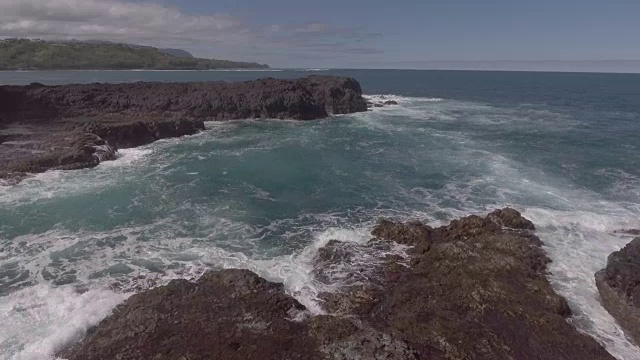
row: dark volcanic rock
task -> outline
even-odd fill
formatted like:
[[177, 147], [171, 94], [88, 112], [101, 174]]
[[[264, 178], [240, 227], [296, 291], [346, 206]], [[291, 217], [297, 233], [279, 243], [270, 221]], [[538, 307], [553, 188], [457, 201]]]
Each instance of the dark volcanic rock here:
[[386, 101], [382, 104], [387, 105], [398, 105], [398, 102], [397, 102], [393, 100], [390, 100]]
[[[99, 161], [113, 159], [115, 149], [144, 145], [159, 139], [193, 134], [204, 129], [204, 121], [255, 118], [272, 118], [306, 120], [323, 118], [333, 114], [343, 114], [367, 110], [366, 101], [362, 98], [360, 85], [352, 78], [324, 76], [313, 76], [306, 78], [292, 80], [264, 79], [240, 83], [150, 83], [47, 86], [35, 83], [28, 86], [0, 86], [0, 179], [23, 177], [25, 173], [40, 172], [50, 169], [69, 169], [95, 166]], [[110, 147], [113, 151], [96, 147], [104, 145]]]
[[485, 217], [471, 216], [453, 221], [448, 225], [436, 229], [416, 222], [406, 224], [382, 221], [372, 233], [376, 236], [414, 246], [411, 252], [411, 267], [391, 266], [387, 268], [385, 284], [378, 289], [368, 289], [368, 295], [358, 293], [356, 297], [347, 292], [340, 305], [344, 308], [350, 301], [356, 303], [359, 310], [367, 307], [362, 304], [363, 299], [372, 298], [373, 305], [368, 314], [359, 315], [405, 342], [421, 354], [420, 358], [438, 358], [424, 355], [436, 348], [448, 359], [613, 359], [594, 339], [580, 333], [565, 321], [571, 313], [566, 300], [554, 292], [545, 276], [548, 259], [541, 247], [542, 243], [530, 230], [534, 225], [512, 209], [502, 209], [494, 212]]
[[[228, 270], [207, 273], [195, 283], [180, 281], [132, 296], [88, 334], [84, 340], [59, 354], [71, 360], [82, 359], [417, 359], [441, 360], [484, 359], [614, 359], [596, 341], [573, 328], [566, 320], [571, 313], [566, 301], [554, 292], [545, 276], [548, 259], [541, 248], [541, 242], [531, 231], [532, 224], [513, 209], [503, 209], [484, 217], [472, 216], [453, 221], [447, 226], [435, 228], [416, 222], [406, 224], [383, 221], [376, 228], [369, 246], [387, 253], [394, 241], [410, 246], [410, 266], [403, 265], [393, 256], [383, 259], [371, 282], [355, 284], [335, 293], [322, 295], [328, 315], [311, 315], [295, 300], [284, 293], [282, 285], [271, 283], [246, 270]], [[328, 267], [352, 264], [366, 245], [333, 241], [318, 253], [316, 262]], [[325, 282], [330, 276], [317, 278]]]
[[595, 276], [598, 289], [604, 306], [625, 330], [630, 337], [634, 339], [636, 343], [640, 344], [640, 238], [635, 238], [634, 240], [619, 251], [612, 253], [608, 258], [607, 264], [606, 268], [598, 272]]
[[496, 210], [489, 214], [487, 218], [504, 227], [515, 229], [522, 229], [535, 230], [534, 224], [529, 220], [521, 216], [519, 212], [513, 209], [509, 208], [502, 209]]
[[246, 270], [227, 270], [207, 273], [194, 283], [183, 280], [176, 280], [167, 285], [131, 297], [87, 336], [85, 340], [59, 355], [70, 360], [135, 359], [305, 359], [319, 357], [305, 324], [292, 320], [304, 310], [303, 306], [282, 291], [282, 285], [269, 282]]
[[415, 359], [415, 352], [407, 344], [356, 320], [329, 316], [305, 317], [305, 307], [283, 292], [283, 285], [269, 282], [246, 270], [225, 270], [207, 273], [194, 283], [183, 280], [173, 281], [168, 285], [135, 295], [115, 310], [113, 314], [89, 332], [86, 339], [57, 355], [70, 360], [135, 359], [188, 359], [192, 360], [227, 359]]

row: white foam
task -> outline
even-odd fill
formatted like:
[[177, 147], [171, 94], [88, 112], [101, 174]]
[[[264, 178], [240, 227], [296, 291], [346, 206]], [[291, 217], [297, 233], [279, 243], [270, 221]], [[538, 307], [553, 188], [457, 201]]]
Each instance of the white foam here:
[[362, 96], [367, 100], [378, 103], [386, 101], [395, 101], [399, 104], [397, 105], [417, 104], [423, 103], [440, 102], [445, 100], [441, 98], [431, 97], [413, 97], [405, 96], [390, 94], [368, 94]]
[[[480, 142], [461, 137], [444, 149], [447, 153], [441, 154], [437, 151], [427, 156], [442, 158], [440, 166], [449, 169], [465, 168], [468, 174], [482, 174], [471, 178], [462, 177], [438, 190], [417, 188], [406, 189], [407, 198], [423, 199], [426, 211], [445, 213], [448, 220], [473, 213], [482, 214], [499, 207], [512, 206], [523, 211], [525, 216], [536, 224], [538, 234], [545, 244], [546, 250], [553, 262], [548, 266], [552, 273], [550, 280], [555, 289], [569, 301], [575, 315], [571, 320], [577, 329], [592, 336], [606, 347], [609, 352], [620, 359], [640, 359], [640, 349], [626, 339], [623, 331], [600, 303], [593, 275], [605, 266], [608, 255], [618, 250], [630, 241], [629, 237], [615, 235], [613, 231], [625, 228], [640, 228], [640, 209], [629, 202], [627, 197], [634, 197], [636, 176], [620, 171], [605, 170], [613, 179], [610, 192], [617, 194], [613, 200], [608, 191], [603, 194], [573, 185], [564, 178], [558, 178], [541, 170], [513, 160], [502, 154], [486, 150], [491, 148]], [[421, 159], [419, 154], [410, 158]]]
[[620, 359], [640, 359], [640, 349], [626, 339], [623, 331], [612, 316], [601, 305], [598, 291], [595, 284], [594, 274], [605, 267], [608, 254], [618, 250], [629, 242], [629, 238], [614, 235], [612, 231], [619, 229], [621, 224], [627, 223], [634, 214], [607, 214], [590, 211], [573, 210], [562, 211], [539, 208], [528, 208], [524, 214], [536, 224], [540, 238], [544, 241], [547, 252], [553, 261], [549, 266], [551, 273], [550, 279], [556, 291], [568, 299], [574, 312], [573, 322], [578, 329], [592, 336], [605, 345], [610, 353]]
[[[14, 205], [18, 203], [32, 203], [44, 199], [50, 199], [56, 197], [65, 197], [75, 193], [94, 192], [109, 185], [114, 181], [124, 181], [113, 170], [128, 171], [136, 168], [132, 165], [138, 165], [154, 151], [146, 146], [141, 148], [123, 149], [118, 151], [116, 160], [101, 162], [96, 168], [76, 170], [52, 170], [36, 174], [27, 178], [17, 185], [0, 186], [0, 204], [9, 205]], [[96, 181], [97, 177], [101, 181]]]
[[605, 168], [595, 172], [595, 174], [603, 177], [612, 184], [609, 191], [612, 196], [620, 196], [621, 199], [625, 199], [630, 202], [629, 206], [633, 206], [640, 213], [640, 178], [621, 169]]
[[[231, 252], [215, 246], [194, 246], [190, 239], [174, 238], [171, 242], [173, 250], [167, 252], [160, 239], [150, 247], [145, 249], [135, 246], [135, 236], [129, 236], [140, 232], [141, 228], [127, 229], [128, 239], [114, 249], [89, 248], [92, 257], [73, 264], [81, 283], [89, 284], [91, 289], [81, 294], [77, 293], [72, 286], [53, 287], [44, 282], [12, 293], [0, 301], [0, 329], [2, 333], [0, 347], [7, 359], [23, 360], [48, 359], [67, 344], [77, 340], [92, 326], [108, 315], [115, 306], [127, 298], [127, 294], [105, 290], [115, 279], [107, 277], [90, 281], [88, 275], [113, 263], [114, 257], [120, 258], [123, 253], [144, 253], [150, 258], [157, 258], [163, 254], [184, 264], [182, 268], [168, 271], [164, 274], [152, 273], [140, 268], [126, 277], [131, 281], [120, 290], [142, 290], [167, 283], [172, 279], [180, 278], [195, 279], [207, 270], [213, 268], [240, 268], [252, 270], [266, 279], [284, 284], [286, 292], [298, 299], [313, 314], [323, 314], [318, 296], [321, 292], [338, 290], [341, 284], [337, 282], [329, 284], [319, 282], [314, 275], [314, 257], [331, 239], [362, 246], [370, 239], [370, 226], [352, 229], [330, 228], [313, 234], [311, 243], [300, 251], [267, 259], [251, 258], [240, 252]], [[72, 248], [89, 239], [87, 246], [98, 242], [100, 234], [86, 234], [80, 239], [75, 235], [55, 234], [55, 231], [32, 239], [29, 245], [34, 249], [44, 247], [48, 249], [40, 258], [24, 264], [32, 274], [40, 274], [43, 266], [50, 261], [49, 254]], [[363, 267], [375, 265], [375, 258], [364, 257], [357, 263]], [[402, 254], [405, 248], [398, 248], [391, 252]], [[113, 232], [102, 237], [115, 236]]]
[[252, 259], [241, 253], [232, 253], [216, 247], [210, 247], [199, 249], [198, 254], [203, 261], [213, 266], [227, 269], [232, 268], [248, 269], [271, 281], [283, 283], [288, 294], [294, 297], [310, 311], [315, 314], [322, 314], [323, 312], [318, 295], [325, 291], [334, 291], [340, 284], [323, 284], [315, 279], [313, 261], [319, 250], [332, 240], [363, 244], [371, 238], [369, 234], [370, 229], [364, 227], [355, 229], [329, 228], [313, 235], [313, 241], [301, 251], [288, 255], [277, 256], [271, 259]]
[[113, 161], [107, 161], [103, 162], [98, 166], [107, 167], [113, 167], [128, 166], [139, 162], [152, 153], [154, 153], [152, 149], [148, 147], [140, 147], [138, 148], [134, 148], [122, 149], [118, 150], [118, 158]]
[[477, 102], [424, 97], [413, 97], [393, 95], [367, 95], [364, 97], [375, 103], [381, 103], [388, 100], [396, 101], [399, 105], [392, 105], [381, 107], [372, 107], [369, 112], [356, 114], [363, 116], [370, 114], [378, 114], [383, 120], [386, 115], [402, 117], [406, 120], [416, 120], [420, 122], [438, 124], [456, 124], [463, 127], [471, 132], [481, 130], [494, 130], [504, 128], [537, 134], [542, 130], [551, 133], [555, 133], [570, 130], [581, 126], [582, 122], [566, 114], [533, 107], [522, 106], [513, 108], [507, 107], [499, 107]]
[[[640, 217], [637, 210], [629, 207], [623, 203], [605, 199], [601, 194], [572, 186], [564, 180], [556, 178], [539, 170], [527, 167], [499, 154], [475, 150], [475, 158], [479, 165], [487, 169], [485, 175], [472, 182], [465, 180], [460, 184], [453, 184], [448, 191], [463, 196], [457, 199], [468, 206], [463, 212], [483, 212], [475, 204], [482, 203], [482, 197], [464, 191], [465, 187], [472, 186], [483, 188], [498, 207], [514, 204], [530, 204], [517, 206], [537, 227], [537, 233], [544, 243], [546, 251], [553, 261], [549, 266], [551, 273], [550, 280], [555, 290], [568, 300], [574, 312], [572, 322], [577, 329], [592, 336], [606, 347], [610, 353], [620, 359], [640, 359], [640, 350], [627, 339], [615, 320], [600, 304], [594, 277], [595, 273], [605, 267], [608, 255], [624, 246], [631, 239], [612, 233], [619, 229], [640, 227]], [[618, 174], [625, 181], [630, 180], [628, 174]], [[473, 155], [468, 154], [463, 158], [474, 159]]]
[[95, 325], [110, 313], [115, 306], [126, 299], [127, 295], [119, 294], [105, 290], [93, 289], [80, 294], [69, 286], [55, 288], [48, 285], [37, 285], [14, 293], [0, 299], [0, 332], [0, 347], [7, 359], [18, 360], [35, 360], [52, 359], [55, 353], [71, 342], [79, 340], [91, 326]]

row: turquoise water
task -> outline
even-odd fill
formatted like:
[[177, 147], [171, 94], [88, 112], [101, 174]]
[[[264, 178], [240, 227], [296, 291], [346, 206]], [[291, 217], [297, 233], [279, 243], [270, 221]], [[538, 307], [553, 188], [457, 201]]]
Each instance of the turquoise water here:
[[[41, 359], [80, 335], [131, 293], [178, 278], [193, 278], [209, 268], [247, 267], [270, 279], [283, 282], [287, 290], [315, 312], [321, 311], [315, 295], [353, 280], [348, 269], [333, 269], [333, 283], [322, 283], [315, 278], [311, 261], [318, 248], [330, 240], [365, 243], [377, 218], [418, 219], [437, 225], [460, 216], [512, 205], [533, 220], [552, 260], [550, 278], [557, 291], [568, 298], [575, 314], [571, 321], [581, 330], [592, 335], [620, 359], [640, 358], [614, 321], [599, 304], [592, 275], [605, 265], [607, 255], [632, 240], [612, 233], [615, 229], [640, 227], [640, 75], [428, 71], [334, 70], [330, 71], [216, 72], [0, 72], [0, 83], [24, 84], [36, 81], [48, 84], [91, 82], [246, 80], [265, 76], [291, 78], [315, 74], [352, 75], [360, 81], [368, 97], [398, 100], [398, 106], [311, 122], [277, 121], [241, 121], [207, 124], [207, 130], [194, 136], [161, 141], [141, 148], [122, 150], [118, 160], [104, 163], [94, 169], [41, 174], [14, 187], [0, 187], [0, 359]], [[384, 253], [364, 252], [356, 265], [363, 277]], [[402, 254], [402, 248], [385, 250]]]

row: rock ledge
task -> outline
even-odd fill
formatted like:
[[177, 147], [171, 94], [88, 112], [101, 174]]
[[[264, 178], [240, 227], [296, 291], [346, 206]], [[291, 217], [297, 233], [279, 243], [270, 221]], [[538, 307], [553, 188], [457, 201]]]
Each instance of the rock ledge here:
[[391, 246], [396, 242], [411, 246], [407, 260], [391, 256], [381, 260], [378, 269], [370, 274], [370, 281], [343, 288], [340, 292], [322, 294], [327, 315], [313, 316], [297, 301], [284, 293], [282, 285], [269, 282], [246, 270], [227, 270], [207, 273], [194, 283], [181, 280], [133, 296], [88, 334], [86, 339], [59, 354], [71, 360], [126, 359], [450, 359], [458, 360], [477, 359], [614, 359], [593, 339], [580, 333], [565, 320], [571, 313], [565, 299], [554, 292], [545, 276], [548, 259], [541, 247], [541, 242], [532, 232], [533, 225], [513, 209], [502, 209], [484, 217], [471, 216], [456, 220], [445, 226], [434, 228], [418, 222], [404, 223], [383, 220], [373, 231], [374, 238], [360, 249], [352, 244], [331, 241], [316, 257], [316, 266], [350, 265], [357, 251]]
[[160, 139], [193, 134], [204, 129], [204, 121], [263, 118], [307, 120], [324, 118], [332, 114], [344, 114], [368, 110], [359, 83], [352, 78], [325, 76], [311, 76], [306, 78], [292, 80], [264, 79], [240, 83], [209, 82], [205, 83], [146, 83], [46, 86], [35, 83], [28, 86], [0, 86], [0, 179], [18, 181], [29, 173], [37, 173], [52, 169], [76, 169], [96, 166], [99, 162], [114, 159], [116, 149], [144, 145]]

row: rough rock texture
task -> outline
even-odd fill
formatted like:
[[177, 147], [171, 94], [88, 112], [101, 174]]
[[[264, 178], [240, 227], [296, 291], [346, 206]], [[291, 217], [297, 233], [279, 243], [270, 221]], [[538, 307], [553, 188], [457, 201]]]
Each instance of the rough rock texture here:
[[[355, 264], [354, 273], [367, 272], [368, 281], [357, 281], [336, 293], [323, 294], [327, 315], [312, 316], [294, 299], [284, 294], [282, 286], [268, 282], [248, 271], [230, 270], [208, 273], [195, 283], [180, 281], [133, 296], [88, 334], [87, 338], [60, 354], [69, 359], [360, 359], [614, 359], [595, 340], [578, 332], [565, 320], [571, 313], [566, 301], [554, 292], [545, 276], [547, 258], [540, 246], [541, 242], [532, 232], [533, 225], [515, 210], [503, 209], [485, 217], [471, 216], [453, 221], [447, 226], [435, 228], [416, 222], [405, 224], [382, 220], [373, 233], [375, 237], [367, 244], [331, 242], [317, 254], [316, 264], [330, 268]], [[389, 254], [375, 264], [376, 271], [364, 271], [358, 261], [358, 253], [375, 254]], [[390, 254], [395, 242], [411, 246], [407, 258]], [[330, 281], [332, 271], [328, 271], [318, 280]]]
[[381, 286], [355, 286], [343, 292], [342, 296], [330, 295], [326, 304], [331, 313], [356, 313], [360, 319], [408, 344], [421, 358], [472, 359], [613, 359], [594, 339], [578, 332], [565, 320], [572, 313], [565, 299], [554, 292], [545, 276], [546, 265], [550, 261], [541, 248], [542, 243], [532, 232], [533, 224], [514, 210], [508, 208], [493, 212], [485, 217], [471, 216], [453, 221], [448, 225], [436, 229], [418, 222], [401, 223], [382, 220], [372, 233], [377, 237], [412, 246], [410, 253], [410, 267], [390, 263], [384, 267]]
[[609, 256], [606, 268], [595, 274], [596, 284], [600, 293], [603, 305], [619, 323], [623, 327], [625, 331], [636, 343], [640, 344], [640, 238], [635, 238], [634, 240], [619, 251], [613, 253]]
[[41, 172], [50, 169], [71, 169], [95, 166], [100, 161], [114, 159], [116, 149], [144, 145], [159, 139], [193, 134], [204, 129], [204, 121], [255, 118], [272, 118], [306, 120], [323, 118], [333, 114], [343, 114], [367, 110], [366, 101], [362, 98], [360, 85], [352, 78], [324, 76], [312, 76], [294, 80], [263, 79], [241, 83], [149, 83], [46, 86], [35, 83], [28, 86], [0, 86], [0, 179], [19, 179], [26, 173]]
[[108, 318], [92, 331], [83, 343], [61, 354], [64, 358], [89, 360], [94, 359], [257, 359], [305, 359], [318, 356], [308, 335], [308, 328], [301, 322], [291, 321], [305, 308], [292, 298], [284, 294], [281, 284], [271, 283], [246, 270], [227, 270], [207, 273], [194, 283], [183, 280], [173, 281], [167, 286], [157, 288], [131, 297]]
[[617, 230], [613, 232], [615, 233], [636, 236], [640, 235], [640, 229], [621, 229], [623, 230]]
[[381, 102], [377, 102], [375, 103], [371, 101], [366, 101], [366, 104], [369, 109], [374, 108], [380, 108], [391, 105], [398, 105], [398, 102], [397, 102], [393, 100], [386, 100], [388, 101]]
[[357, 320], [332, 316], [318, 316], [309, 318], [303, 305], [283, 292], [283, 285], [269, 282], [246, 270], [224, 270], [217, 272], [208, 272], [194, 283], [183, 280], [172, 281], [169, 285], [153, 289], [133, 296], [115, 310], [114, 314], [92, 329], [83, 341], [57, 355], [70, 360], [137, 359], [261, 359], [415, 359], [417, 354], [408, 345]]

